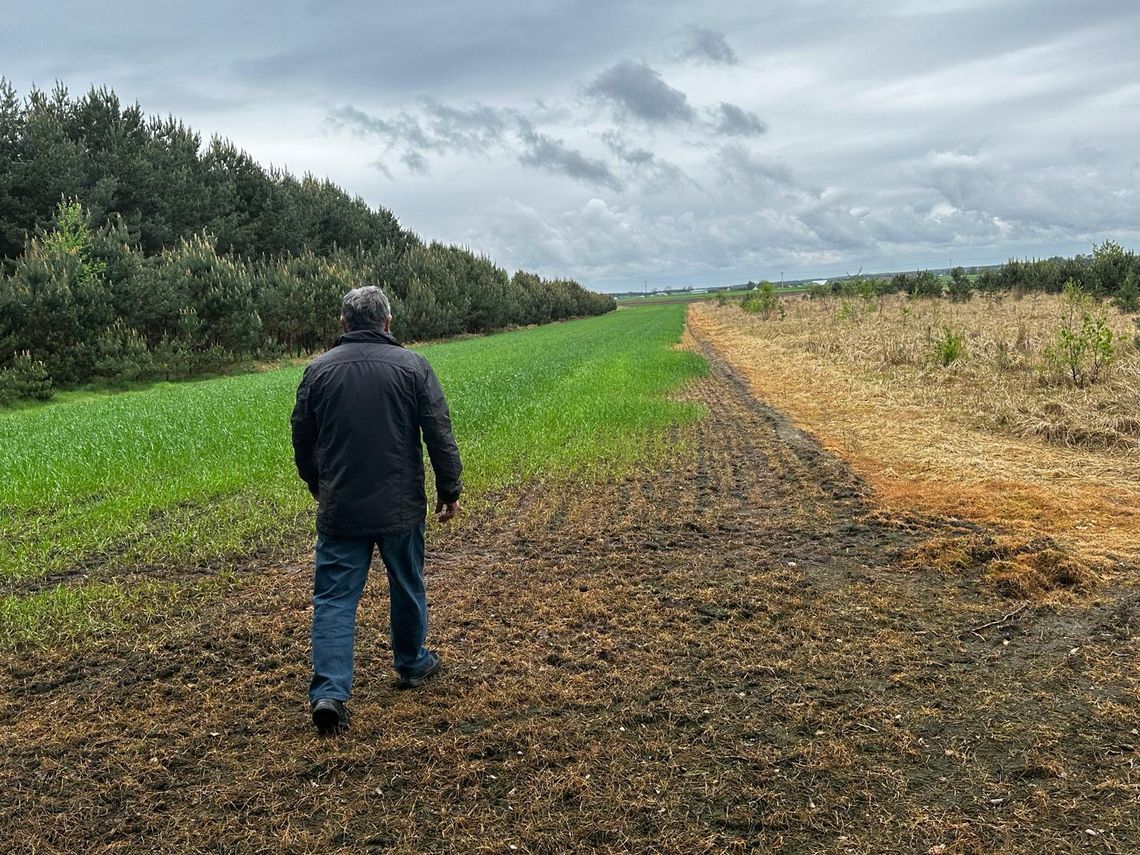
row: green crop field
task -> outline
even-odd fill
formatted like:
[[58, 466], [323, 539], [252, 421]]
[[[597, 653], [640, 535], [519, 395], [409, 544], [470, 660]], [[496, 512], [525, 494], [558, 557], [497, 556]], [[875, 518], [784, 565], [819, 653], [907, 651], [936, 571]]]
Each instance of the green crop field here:
[[[88, 574], [87, 584], [39, 584], [0, 599], [0, 633], [12, 640], [32, 638], [54, 626], [90, 626], [117, 612], [145, 610], [147, 603], [179, 595], [162, 581], [164, 567], [228, 563], [227, 559], [298, 542], [311, 530], [312, 500], [294, 474], [288, 423], [301, 366], [276, 370], [193, 383], [161, 384], [141, 391], [95, 396], [0, 415], [0, 577], [11, 585]], [[469, 500], [518, 480], [598, 477], [653, 453], [663, 426], [696, 415], [695, 408], [669, 401], [664, 394], [703, 369], [699, 357], [671, 348], [682, 332], [684, 306], [660, 306], [493, 336], [428, 346], [420, 350], [434, 365], [448, 395], [465, 465]], [[121, 584], [113, 578], [121, 571], [147, 576], [147, 583]]]

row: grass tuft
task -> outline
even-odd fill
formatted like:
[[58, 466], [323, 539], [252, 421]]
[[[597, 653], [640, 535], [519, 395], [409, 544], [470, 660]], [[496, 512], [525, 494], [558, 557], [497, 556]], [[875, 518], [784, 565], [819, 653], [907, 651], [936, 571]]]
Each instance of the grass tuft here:
[[902, 567], [915, 571], [936, 570], [953, 574], [977, 572], [988, 586], [1005, 596], [1018, 599], [1038, 598], [1057, 591], [1084, 591], [1095, 587], [1104, 568], [1098, 563], [1076, 554], [1066, 546], [1050, 538], [1038, 537], [977, 535], [970, 537], [938, 537], [921, 544], [903, 558]]

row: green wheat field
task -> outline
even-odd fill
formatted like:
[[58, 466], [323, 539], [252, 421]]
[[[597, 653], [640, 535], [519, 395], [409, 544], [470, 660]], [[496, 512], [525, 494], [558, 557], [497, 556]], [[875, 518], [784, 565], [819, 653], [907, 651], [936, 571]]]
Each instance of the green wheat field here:
[[[218, 565], [218, 570], [239, 568], [242, 555], [296, 545], [312, 528], [313, 501], [294, 474], [288, 421], [303, 366], [294, 365], [274, 370], [196, 382], [156, 385], [139, 391], [86, 396], [0, 415], [0, 577], [30, 589], [0, 597], [0, 645], [33, 641], [60, 632], [90, 630], [186, 593], [164, 579], [163, 568]], [[668, 305], [418, 348], [434, 365], [448, 396], [465, 466], [466, 501], [476, 504], [490, 491], [519, 481], [599, 478], [658, 453], [663, 427], [698, 415], [695, 407], [670, 401], [665, 394], [704, 369], [700, 357], [675, 349], [684, 321], [684, 306]], [[116, 570], [131, 570], [131, 579], [116, 579]], [[90, 579], [76, 586], [73, 578], [89, 573]]]

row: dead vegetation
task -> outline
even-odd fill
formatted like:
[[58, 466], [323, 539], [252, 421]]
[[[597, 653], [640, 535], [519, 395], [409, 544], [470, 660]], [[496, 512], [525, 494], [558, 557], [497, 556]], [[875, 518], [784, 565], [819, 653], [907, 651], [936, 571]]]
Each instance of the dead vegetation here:
[[984, 582], [1003, 595], [1017, 599], [1038, 599], [1056, 591], [1087, 592], [1097, 584], [1110, 565], [1075, 555], [1070, 549], [1048, 537], [998, 536], [989, 533], [933, 538], [907, 553], [899, 564], [902, 568], [917, 572], [926, 572], [932, 569], [946, 573], [977, 573]]
[[872, 374], [882, 383], [916, 389], [919, 403], [940, 405], [966, 425], [1083, 449], [1139, 452], [1140, 444], [1140, 351], [1135, 344], [1140, 332], [1131, 319], [1108, 304], [1087, 307], [1094, 316], [1102, 313], [1112, 334], [1114, 355], [1109, 364], [1097, 368], [1097, 382], [1074, 384], [1066, 364], [1059, 364], [1056, 354], [1060, 327], [1074, 323], [1064, 296], [1035, 293], [1016, 299], [1011, 296], [979, 297], [965, 303], [891, 296], [872, 301], [856, 298], [815, 301], [800, 297], [787, 301], [785, 315], [767, 333], [778, 335], [783, 345], [799, 348], [855, 372]]
[[[755, 393], [814, 433], [827, 448], [846, 458], [871, 485], [879, 502], [896, 514], [917, 510], [980, 523], [1028, 540], [1049, 538], [1076, 559], [1099, 567], [1104, 561], [1120, 570], [1140, 559], [1140, 455], [1137, 428], [1140, 405], [1140, 358], [1127, 334], [1132, 322], [1116, 314], [1110, 323], [1123, 339], [1102, 383], [1078, 389], [1045, 375], [1045, 345], [1058, 323], [1062, 298], [1037, 295], [999, 301], [978, 298], [967, 304], [885, 298], [883, 303], [792, 300], [782, 319], [761, 320], [733, 306], [694, 305], [689, 320], [748, 378]], [[940, 330], [948, 327], [961, 331], [965, 352], [945, 366], [930, 354]]]

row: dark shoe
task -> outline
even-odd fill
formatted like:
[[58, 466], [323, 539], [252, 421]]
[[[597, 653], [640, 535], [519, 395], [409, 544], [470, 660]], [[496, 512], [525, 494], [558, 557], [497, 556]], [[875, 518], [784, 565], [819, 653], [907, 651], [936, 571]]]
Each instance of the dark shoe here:
[[349, 712], [342, 701], [330, 698], [324, 698], [316, 701], [312, 707], [312, 720], [318, 731], [323, 735], [334, 734], [348, 727], [349, 721]]
[[401, 674], [398, 683], [398, 689], [412, 689], [420, 687], [425, 681], [439, 672], [441, 668], [441, 659], [439, 655], [433, 651], [428, 651], [431, 658], [429, 663], [421, 672], [414, 676]]

